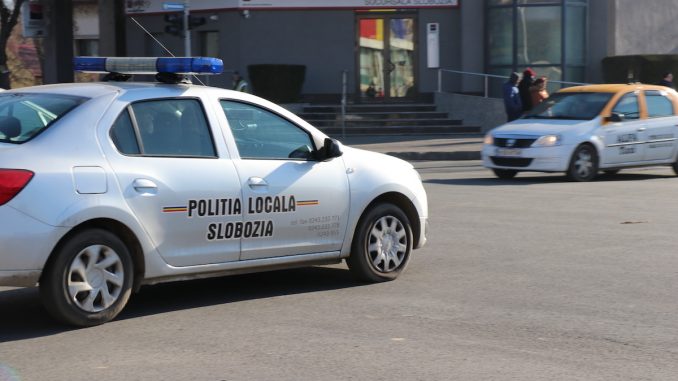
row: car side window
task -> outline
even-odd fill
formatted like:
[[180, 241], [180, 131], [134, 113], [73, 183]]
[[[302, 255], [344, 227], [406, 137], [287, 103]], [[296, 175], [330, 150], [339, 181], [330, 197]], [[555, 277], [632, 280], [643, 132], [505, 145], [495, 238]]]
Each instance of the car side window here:
[[311, 136], [305, 131], [290, 121], [268, 110], [246, 103], [222, 100], [220, 102], [235, 140], [241, 158], [250, 159], [309, 160], [313, 158], [314, 146]]
[[126, 108], [118, 117], [111, 128], [110, 135], [113, 142], [120, 153], [131, 155], [136, 155], [140, 154], [139, 146], [135, 135], [135, 131], [128, 111]]
[[639, 119], [640, 115], [639, 111], [637, 95], [633, 93], [628, 93], [621, 98], [615, 106], [612, 111], [614, 113], [622, 114], [625, 120], [632, 120]]
[[139, 154], [143, 156], [200, 157], [216, 158], [213, 141], [210, 131], [201, 103], [195, 99], [160, 99], [136, 102], [131, 105], [118, 117], [111, 131], [111, 137], [118, 150], [124, 154]]
[[670, 116], [674, 115], [673, 105], [670, 99], [664, 95], [660, 91], [654, 90], [645, 91], [645, 98], [647, 107], [648, 117], [653, 118]]

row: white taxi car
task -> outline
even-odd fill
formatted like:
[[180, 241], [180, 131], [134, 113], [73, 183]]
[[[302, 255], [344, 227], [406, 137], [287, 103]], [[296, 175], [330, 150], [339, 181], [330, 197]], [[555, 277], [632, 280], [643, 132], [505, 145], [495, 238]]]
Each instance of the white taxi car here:
[[159, 78], [168, 83], [137, 83], [115, 82], [49, 85], [7, 91], [0, 94], [0, 286], [38, 286], [46, 309], [60, 321], [79, 326], [97, 325], [113, 319], [124, 307], [133, 291], [143, 285], [170, 281], [347, 261], [350, 270], [361, 280], [376, 282], [394, 279], [406, 268], [412, 252], [426, 243], [427, 197], [418, 174], [409, 163], [396, 158], [343, 146], [287, 110], [263, 99], [244, 93], [183, 83], [181, 73], [209, 73], [222, 71], [221, 60], [204, 58], [148, 59], [87, 58], [76, 58], [76, 70], [109, 71], [114, 79], [125, 79], [121, 72], [162, 72]]
[[592, 85], [573, 87], [560, 90], [520, 119], [494, 129], [486, 135], [482, 151], [483, 166], [492, 169], [498, 178], [511, 178], [521, 171], [564, 172], [574, 181], [588, 181], [597, 176], [599, 170], [609, 173], [615, 173], [623, 168], [652, 165], [671, 165], [678, 174], [678, 93], [668, 87], [639, 84], [615, 84], [611, 85]]

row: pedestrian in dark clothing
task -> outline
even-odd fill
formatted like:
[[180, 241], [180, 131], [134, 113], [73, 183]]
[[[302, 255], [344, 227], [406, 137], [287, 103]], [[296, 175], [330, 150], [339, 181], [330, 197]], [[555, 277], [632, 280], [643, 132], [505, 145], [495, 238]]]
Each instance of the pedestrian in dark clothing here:
[[671, 88], [675, 88], [675, 87], [672, 81], [673, 80], [673, 76], [672, 73], [668, 72], [664, 73], [662, 80], [659, 81], [658, 85], [659, 85]]
[[532, 109], [532, 98], [530, 88], [533, 84], [535, 73], [530, 67], [523, 72], [523, 77], [518, 86], [519, 91], [522, 104], [522, 108], [524, 112], [526, 112]]
[[508, 81], [503, 84], [503, 97], [508, 123], [518, 118], [522, 115], [523, 109], [519, 91], [517, 86], [519, 78], [519, 74], [514, 72], [510, 76]]

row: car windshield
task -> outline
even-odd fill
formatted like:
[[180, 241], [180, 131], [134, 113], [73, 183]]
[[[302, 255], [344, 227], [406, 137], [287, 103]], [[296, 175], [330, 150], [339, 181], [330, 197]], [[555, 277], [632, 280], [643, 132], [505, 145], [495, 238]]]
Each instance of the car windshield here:
[[31, 139], [74, 108], [84, 102], [87, 98], [74, 96], [50, 94], [13, 93], [15, 94], [0, 94], [0, 142], [4, 142], [20, 144]]
[[590, 120], [598, 116], [603, 108], [614, 94], [610, 93], [580, 92], [573, 92], [571, 93], [558, 93], [554, 94], [525, 115], [524, 118], [545, 119], [587, 120]]

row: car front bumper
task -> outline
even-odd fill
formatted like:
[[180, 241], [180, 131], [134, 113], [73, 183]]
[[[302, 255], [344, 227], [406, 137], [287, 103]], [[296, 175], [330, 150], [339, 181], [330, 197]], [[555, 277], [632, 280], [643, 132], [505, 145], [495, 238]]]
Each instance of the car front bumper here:
[[515, 152], [511, 156], [504, 155], [498, 150], [502, 149], [493, 145], [483, 145], [481, 154], [484, 167], [489, 168], [509, 169], [513, 170], [524, 171], [555, 172], [565, 172], [568, 168], [573, 146], [565, 145], [550, 147], [538, 147], [522, 148]]

